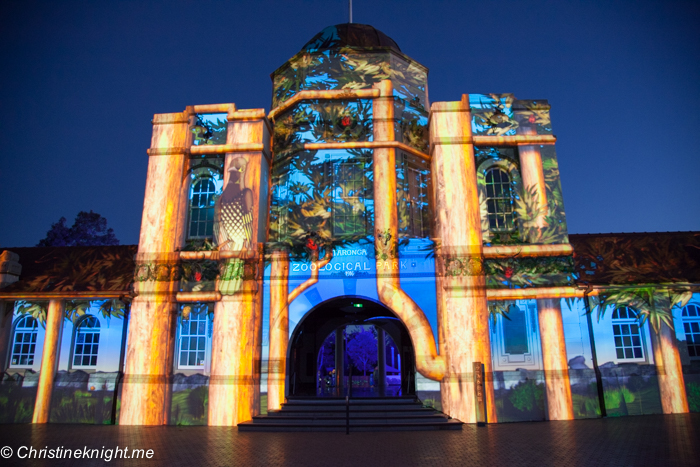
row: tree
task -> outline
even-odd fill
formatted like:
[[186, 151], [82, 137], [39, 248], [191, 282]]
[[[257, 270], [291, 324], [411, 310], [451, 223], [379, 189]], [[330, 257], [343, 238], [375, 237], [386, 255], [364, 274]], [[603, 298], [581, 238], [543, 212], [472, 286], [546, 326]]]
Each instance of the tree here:
[[371, 330], [365, 330], [357, 333], [348, 341], [347, 348], [347, 354], [357, 368], [363, 370], [363, 376], [365, 376], [367, 370], [372, 368], [377, 362], [377, 344], [376, 337]]
[[62, 246], [98, 246], [119, 245], [119, 241], [115, 236], [112, 228], [107, 228], [107, 220], [99, 214], [92, 211], [88, 212], [83, 211], [79, 212], [73, 225], [68, 229], [65, 217], [61, 217], [58, 222], [52, 224], [51, 229], [47, 232], [47, 236], [38, 243], [37, 246], [49, 246], [53, 247]]

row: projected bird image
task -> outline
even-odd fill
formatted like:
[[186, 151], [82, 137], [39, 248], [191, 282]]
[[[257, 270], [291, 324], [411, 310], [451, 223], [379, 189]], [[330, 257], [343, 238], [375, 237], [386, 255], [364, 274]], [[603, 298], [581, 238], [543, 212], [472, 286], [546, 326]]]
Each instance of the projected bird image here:
[[222, 193], [215, 206], [215, 214], [214, 231], [220, 251], [235, 251], [240, 252], [239, 257], [228, 260], [223, 264], [219, 287], [220, 294], [231, 295], [240, 289], [244, 270], [244, 262], [242, 256], [251, 243], [253, 215], [253, 195], [251, 190], [245, 187], [245, 176], [247, 161], [244, 157], [237, 157], [232, 161], [228, 170], [228, 181]]

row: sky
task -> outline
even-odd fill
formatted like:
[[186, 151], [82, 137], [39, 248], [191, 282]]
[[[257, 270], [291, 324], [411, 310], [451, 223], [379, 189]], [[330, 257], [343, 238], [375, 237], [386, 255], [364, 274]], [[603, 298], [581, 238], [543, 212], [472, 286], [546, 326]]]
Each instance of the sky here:
[[[271, 74], [323, 28], [348, 21], [347, 0], [298, 1], [58, 1], [3, 0], [0, 7], [0, 123], [0, 247], [35, 246], [62, 215], [71, 225], [78, 212], [92, 210], [106, 217], [122, 244], [138, 243], [153, 113], [182, 112], [187, 105], [234, 102], [238, 108], [271, 108]], [[395, 40], [406, 54], [429, 68], [429, 101], [456, 101], [465, 93], [513, 93], [518, 99], [549, 99], [560, 169], [569, 233], [700, 231], [700, 7], [698, 1], [487, 1], [475, 2], [354, 0], [353, 22], [373, 25]]]

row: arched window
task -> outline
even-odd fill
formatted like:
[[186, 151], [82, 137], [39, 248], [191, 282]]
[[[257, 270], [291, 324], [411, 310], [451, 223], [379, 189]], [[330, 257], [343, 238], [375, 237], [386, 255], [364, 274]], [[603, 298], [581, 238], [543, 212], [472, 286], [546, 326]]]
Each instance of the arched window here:
[[100, 334], [100, 324], [96, 317], [88, 316], [80, 320], [75, 330], [75, 334], [72, 363], [72, 367], [95, 367], [97, 362]]
[[688, 353], [691, 358], [700, 358], [700, 306], [693, 304], [689, 304], [684, 307], [682, 311], [682, 318], [684, 330], [686, 338]]
[[28, 315], [22, 317], [17, 320], [14, 331], [12, 351], [10, 365], [14, 367], [31, 367], [34, 363], [34, 358], [38, 328], [36, 319]]
[[612, 318], [613, 324], [613, 330], [617, 359], [640, 359], [644, 357], [641, 332], [639, 326], [638, 315], [636, 311], [629, 307], [621, 307], [614, 310]]
[[493, 231], [500, 231], [505, 232], [514, 230], [514, 195], [509, 174], [504, 170], [498, 167], [494, 167], [487, 170], [485, 175], [488, 217], [489, 223], [489, 228]]
[[192, 187], [190, 202], [190, 219], [189, 238], [207, 238], [213, 236], [213, 230], [216, 188], [213, 180], [207, 177], [197, 179]]

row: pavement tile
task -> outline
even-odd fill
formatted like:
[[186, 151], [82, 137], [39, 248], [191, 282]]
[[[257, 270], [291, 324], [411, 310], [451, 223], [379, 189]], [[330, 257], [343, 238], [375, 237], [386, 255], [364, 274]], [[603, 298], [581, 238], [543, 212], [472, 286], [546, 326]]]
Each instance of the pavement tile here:
[[[13, 449], [12, 458], [0, 460], [1, 466], [24, 465], [49, 466], [75, 465], [184, 466], [354, 466], [366, 464], [392, 466], [526, 466], [700, 466], [700, 414], [659, 415], [560, 422], [541, 422], [498, 424], [481, 428], [465, 424], [463, 431], [395, 432], [327, 433], [319, 432], [273, 433], [238, 432], [234, 427], [189, 427], [169, 426], [147, 427], [73, 425], [0, 425], [0, 450], [4, 445]], [[153, 459], [112, 459], [109, 463], [102, 459], [17, 459], [17, 451], [22, 445], [36, 448], [93, 449], [125, 448], [153, 449]]]

